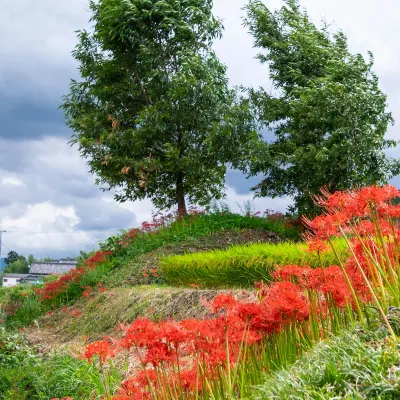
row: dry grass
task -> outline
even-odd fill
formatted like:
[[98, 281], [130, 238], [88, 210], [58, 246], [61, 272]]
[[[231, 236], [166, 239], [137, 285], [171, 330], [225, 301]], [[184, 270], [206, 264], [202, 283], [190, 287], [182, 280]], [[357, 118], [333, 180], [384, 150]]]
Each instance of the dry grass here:
[[[204, 290], [147, 286], [141, 286], [133, 288], [116, 288], [104, 293], [96, 293], [91, 299], [82, 299], [72, 307], [55, 311], [52, 315], [47, 315], [39, 319], [33, 326], [26, 328], [24, 332], [30, 343], [36, 346], [45, 352], [50, 350], [76, 346], [80, 347], [84, 342], [84, 336], [88, 336], [92, 340], [96, 340], [110, 334], [116, 335], [115, 329], [119, 322], [128, 323], [139, 317], [145, 317], [155, 321], [172, 319], [179, 320], [190, 318], [209, 318], [211, 314], [203, 304], [203, 301], [210, 301], [217, 295], [221, 293], [231, 293], [238, 298], [253, 298], [254, 294], [240, 290]], [[79, 310], [82, 314], [76, 318], [71, 315], [72, 310]]]

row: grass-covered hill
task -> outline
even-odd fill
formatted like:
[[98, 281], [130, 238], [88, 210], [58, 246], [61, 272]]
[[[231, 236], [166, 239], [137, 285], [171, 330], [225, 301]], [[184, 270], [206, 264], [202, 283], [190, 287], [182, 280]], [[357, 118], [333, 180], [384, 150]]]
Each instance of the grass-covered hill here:
[[[132, 337], [138, 337], [151, 327], [153, 340], [162, 331], [187, 335], [182, 340], [193, 344], [210, 328], [208, 344], [217, 345], [217, 332], [230, 332], [232, 325], [222, 329], [219, 324], [227, 318], [238, 323], [243, 308], [253, 313], [270, 282], [274, 282], [281, 267], [291, 265], [311, 271], [330, 270], [338, 257], [343, 260], [350, 255], [344, 240], [334, 240], [334, 249], [322, 253], [311, 252], [301, 240], [301, 227], [298, 223], [278, 215], [263, 217], [237, 215], [226, 211], [207, 214], [196, 214], [177, 219], [159, 219], [111, 238], [99, 245], [99, 250], [81, 262], [77, 270], [62, 277], [53, 277], [41, 287], [0, 288], [0, 399], [113, 399], [124, 400], [140, 398], [183, 399], [329, 399], [400, 398], [397, 367], [399, 352], [387, 339], [387, 334], [380, 318], [372, 312], [368, 315], [373, 324], [361, 329], [345, 309], [336, 306], [324, 317], [327, 321], [318, 330], [306, 328], [321, 323], [321, 316], [308, 309], [308, 318], [302, 319], [295, 313], [296, 326], [267, 336], [260, 354], [256, 347], [243, 350], [243, 336], [232, 335], [227, 343], [228, 354], [238, 358], [232, 371], [226, 377], [225, 360], [215, 371], [210, 369], [214, 361], [210, 360], [200, 368], [201, 385], [206, 385], [196, 396], [187, 394], [200, 382], [184, 371], [187, 361], [177, 370], [166, 370], [156, 378], [152, 392], [146, 397], [131, 376], [140, 377], [141, 354], [149, 347], [150, 343], [137, 354], [131, 349], [129, 354], [121, 354], [121, 347], [114, 348], [115, 343], [122, 343], [131, 334], [123, 326], [142, 326]], [[282, 290], [268, 308], [272, 309], [286, 296], [292, 296], [290, 307], [297, 301], [282, 283]], [[177, 373], [180, 389], [162, 389]], [[196, 336], [189, 340], [187, 336], [195, 324], [200, 324]], [[157, 344], [158, 351], [165, 351], [165, 336]], [[143, 387], [149, 382], [152, 369], [144, 375]], [[255, 293], [254, 283], [263, 281]], [[185, 361], [192, 350], [186, 349]], [[373, 364], [364, 364], [368, 358]], [[313, 348], [321, 339], [325, 340]]]
[[[300, 240], [300, 230], [297, 225], [282, 218], [261, 218], [253, 216], [244, 216], [227, 212], [217, 212], [208, 214], [190, 215], [184, 219], [155, 221], [154, 226], [144, 223], [141, 230], [135, 229], [110, 238], [100, 245], [100, 249], [110, 252], [105, 259], [79, 278], [76, 283], [73, 276], [50, 301], [34, 294], [31, 287], [20, 287], [0, 290], [1, 311], [0, 318], [7, 328], [22, 328], [36, 337], [39, 329], [45, 329], [44, 337], [52, 337], [54, 330], [57, 337], [69, 339], [93, 334], [95, 339], [113, 330], [119, 321], [126, 322], [143, 315], [156, 319], [193, 316], [204, 312], [198, 301], [203, 297], [211, 299], [221, 290], [239, 291], [252, 289], [255, 281], [268, 279], [271, 264], [266, 255], [264, 262], [257, 260], [257, 271], [251, 279], [227, 279], [221, 271], [211, 285], [194, 276], [176, 284], [174, 276], [164, 264], [172, 256], [186, 256], [193, 253], [207, 256], [208, 252], [215, 252], [231, 249], [250, 249], [249, 244], [275, 244], [284, 243], [285, 249], [290, 248], [294, 253], [292, 257], [293, 262], [304, 256], [309, 256], [302, 250], [296, 250], [303, 245], [294, 243]], [[252, 259], [255, 255], [249, 254], [248, 258]], [[80, 315], [78, 319], [73, 312]], [[268, 246], [272, 249], [276, 246]]]

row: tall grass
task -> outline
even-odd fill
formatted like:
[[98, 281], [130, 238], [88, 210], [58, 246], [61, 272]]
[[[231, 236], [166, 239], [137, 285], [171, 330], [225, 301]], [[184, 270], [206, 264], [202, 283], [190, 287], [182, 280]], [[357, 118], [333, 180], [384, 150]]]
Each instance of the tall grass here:
[[[239, 246], [233, 246], [226, 250], [205, 252], [164, 257], [161, 262], [161, 270], [168, 284], [178, 286], [186, 286], [194, 284], [206, 287], [251, 287], [255, 282], [262, 281], [267, 282], [271, 280], [270, 274], [276, 267], [293, 264], [300, 265], [308, 265], [314, 267], [333, 265], [336, 261], [335, 255], [332, 251], [324, 253], [319, 256], [315, 253], [309, 252], [306, 243], [285, 242], [278, 244], [254, 244]], [[335, 240], [335, 246], [341, 257], [345, 258], [348, 252], [345, 240]]]
[[260, 400], [307, 400], [316, 399], [320, 400], [341, 399], [370, 399], [391, 400], [400, 399], [400, 377], [398, 370], [399, 349], [387, 342], [381, 332], [364, 328], [345, 331], [338, 336], [318, 344], [314, 349], [298, 360], [292, 368], [281, 370], [268, 376], [263, 384], [255, 388], [250, 398]]
[[[100, 395], [95, 394], [104, 392], [104, 384], [100, 372], [84, 361], [75, 358], [67, 354], [37, 355], [20, 334], [7, 332], [4, 328], [0, 328], [0, 400], [46, 400], [70, 396], [75, 399], [100, 399]], [[113, 388], [120, 382], [121, 377], [114, 368], [109, 374], [109, 386]]]

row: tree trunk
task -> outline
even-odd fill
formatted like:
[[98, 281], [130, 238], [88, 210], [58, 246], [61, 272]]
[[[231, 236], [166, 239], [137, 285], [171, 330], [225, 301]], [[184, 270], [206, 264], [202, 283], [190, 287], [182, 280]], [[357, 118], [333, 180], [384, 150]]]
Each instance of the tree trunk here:
[[178, 209], [178, 214], [181, 215], [186, 215], [187, 213], [185, 199], [185, 195], [183, 183], [183, 176], [182, 172], [179, 172], [178, 174], [176, 188], [176, 193]]

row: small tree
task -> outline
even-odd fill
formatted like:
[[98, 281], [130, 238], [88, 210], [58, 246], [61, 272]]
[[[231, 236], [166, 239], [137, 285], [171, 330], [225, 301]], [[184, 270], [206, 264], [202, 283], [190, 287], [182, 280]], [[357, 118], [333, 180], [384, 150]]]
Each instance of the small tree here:
[[22, 274], [27, 273], [29, 272], [29, 268], [28, 263], [25, 257], [19, 254], [18, 258], [9, 264], [7, 266], [4, 270], [5, 273], [18, 273]]
[[13, 251], [9, 251], [6, 258], [5, 257], [5, 262], [7, 265], [11, 264], [19, 259], [20, 256], [19, 256], [17, 252]]
[[258, 196], [273, 196], [289, 195], [294, 198], [295, 208], [299, 213], [312, 214], [317, 212], [311, 197], [319, 192], [321, 187], [326, 186], [331, 191], [349, 189], [361, 185], [382, 184], [399, 172], [399, 162], [385, 157], [384, 149], [395, 145], [396, 142], [384, 139], [388, 124], [393, 122], [391, 114], [386, 111], [386, 97], [378, 87], [378, 79], [373, 70], [373, 58], [371, 52], [368, 63], [360, 54], [350, 54], [346, 38], [342, 31], [331, 34], [326, 24], [320, 29], [311, 23], [306, 12], [301, 10], [296, 0], [286, 0], [286, 6], [273, 13], [260, 1], [253, 0], [248, 4], [246, 24], [254, 38], [255, 46], [264, 51], [257, 58], [268, 65], [270, 76], [275, 90], [272, 94], [263, 89], [249, 91], [259, 122], [275, 134], [275, 141], [263, 144], [258, 150], [258, 155], [247, 170], [252, 175], [264, 172], [265, 178], [255, 189]]
[[248, 131], [239, 129], [246, 121], [246, 107], [234, 106], [234, 92], [228, 89], [225, 66], [221, 64], [212, 49], [213, 40], [221, 36], [222, 24], [212, 16], [212, 0], [101, 0], [89, 2], [94, 26], [93, 33], [82, 31], [78, 34], [79, 42], [73, 54], [80, 66], [81, 82], [73, 81], [62, 105], [68, 124], [75, 132], [72, 142], [78, 144], [82, 156], [88, 159], [90, 171], [98, 176], [96, 183], [104, 185], [103, 190], [118, 189], [115, 200], [122, 201], [150, 198], [157, 208], [168, 208], [176, 204], [181, 211], [186, 209], [185, 199], [201, 205], [207, 204], [212, 198], [220, 198], [223, 193], [226, 162], [231, 161], [248, 146], [249, 138]]
[[35, 255], [32, 254], [28, 255], [28, 257], [27, 261], [29, 265], [35, 262], [37, 262], [37, 259], [33, 256]]

